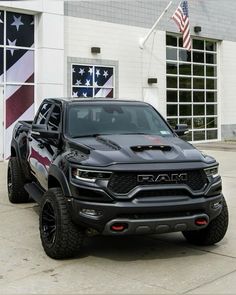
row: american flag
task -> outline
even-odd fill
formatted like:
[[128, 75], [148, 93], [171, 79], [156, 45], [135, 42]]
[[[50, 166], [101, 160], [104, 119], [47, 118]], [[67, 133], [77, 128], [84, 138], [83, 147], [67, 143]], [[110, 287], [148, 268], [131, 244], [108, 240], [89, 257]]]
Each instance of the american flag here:
[[191, 49], [191, 44], [190, 31], [189, 16], [188, 7], [188, 3], [187, 1], [183, 1], [178, 7], [174, 13], [172, 17], [172, 18], [176, 23], [179, 28], [180, 32], [184, 33], [183, 34], [183, 47], [187, 49], [189, 52]]
[[[18, 120], [29, 120], [33, 118], [34, 112], [34, 51], [30, 50], [34, 45], [34, 16], [20, 13], [0, 11], [0, 44], [5, 44], [8, 46], [5, 51], [0, 47], [0, 82], [6, 81], [5, 94], [4, 93], [5, 105], [5, 142], [4, 157], [7, 158], [10, 154], [10, 143], [14, 126]], [[6, 60], [5, 72], [4, 73], [3, 60]], [[26, 49], [21, 49], [18, 47], [23, 47]], [[7, 16], [4, 18], [4, 13]]]
[[72, 90], [72, 97], [78, 97], [83, 98], [94, 97], [113, 98], [113, 86], [114, 80], [113, 82], [114, 71], [113, 67], [96, 66], [90, 65], [77, 65], [73, 64], [72, 67], [72, 81], [73, 85]]

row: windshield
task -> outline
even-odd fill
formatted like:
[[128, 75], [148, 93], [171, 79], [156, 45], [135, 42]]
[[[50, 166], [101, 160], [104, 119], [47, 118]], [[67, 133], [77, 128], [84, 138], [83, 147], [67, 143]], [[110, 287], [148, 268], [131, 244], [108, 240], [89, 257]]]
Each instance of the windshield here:
[[68, 109], [67, 116], [67, 133], [69, 136], [74, 138], [79, 137], [113, 134], [144, 134], [157, 135], [165, 137], [169, 136], [173, 136], [172, 132], [166, 123], [152, 107], [144, 105], [121, 104], [113, 103], [109, 103], [71, 104]]

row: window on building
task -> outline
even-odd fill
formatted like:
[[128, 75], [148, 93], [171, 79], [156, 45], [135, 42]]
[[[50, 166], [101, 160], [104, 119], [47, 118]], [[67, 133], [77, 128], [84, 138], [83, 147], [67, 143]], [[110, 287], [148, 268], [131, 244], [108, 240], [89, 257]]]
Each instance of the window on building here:
[[34, 17], [33, 15], [4, 10], [0, 10], [0, 83], [4, 88], [5, 118], [3, 118], [5, 130], [5, 141], [4, 156], [8, 157], [10, 153], [10, 142], [12, 135], [12, 126], [19, 120], [31, 120], [34, 115], [34, 59], [35, 55], [34, 40]]
[[190, 130], [187, 140], [192, 141], [197, 141], [218, 139], [218, 121], [217, 98], [217, 43], [213, 41], [198, 39], [192, 39], [193, 48], [190, 53], [183, 48], [183, 42], [181, 36], [171, 35], [166, 36], [166, 66], [167, 106], [167, 120], [173, 128], [177, 124], [187, 124]]
[[114, 67], [88, 65], [72, 64], [72, 84], [71, 91], [72, 97], [87, 98], [97, 97], [106, 98], [114, 98]]

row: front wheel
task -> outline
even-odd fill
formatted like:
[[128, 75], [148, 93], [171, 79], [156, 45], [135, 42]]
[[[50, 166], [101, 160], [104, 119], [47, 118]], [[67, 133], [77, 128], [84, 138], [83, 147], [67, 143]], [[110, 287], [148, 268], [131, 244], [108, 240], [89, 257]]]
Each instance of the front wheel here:
[[47, 255], [52, 258], [57, 259], [69, 258], [74, 256], [81, 246], [83, 241], [83, 232], [78, 229], [72, 221], [68, 211], [66, 201], [62, 191], [60, 188], [50, 188], [45, 194], [42, 201], [40, 211], [40, 218], [39, 222], [40, 230], [40, 235], [43, 247]]
[[211, 245], [217, 243], [223, 239], [226, 233], [228, 226], [228, 210], [226, 202], [223, 196], [222, 201], [222, 210], [220, 214], [216, 218], [212, 220], [206, 228], [200, 230], [192, 231], [184, 231], [183, 234], [187, 241], [193, 244], [198, 245], [204, 246]]

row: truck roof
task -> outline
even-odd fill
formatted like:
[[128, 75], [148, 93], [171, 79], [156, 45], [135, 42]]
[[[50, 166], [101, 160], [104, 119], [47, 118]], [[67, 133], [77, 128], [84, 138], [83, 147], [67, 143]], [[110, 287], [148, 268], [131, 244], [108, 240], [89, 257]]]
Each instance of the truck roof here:
[[90, 103], [103, 102], [122, 103], [133, 103], [137, 104], [148, 105], [148, 104], [142, 101], [127, 99], [123, 99], [105, 98], [79, 98], [67, 97], [64, 97], [60, 98], [48, 98], [44, 100], [54, 102], [59, 102], [63, 104], [66, 103], [84, 103], [88, 102]]

